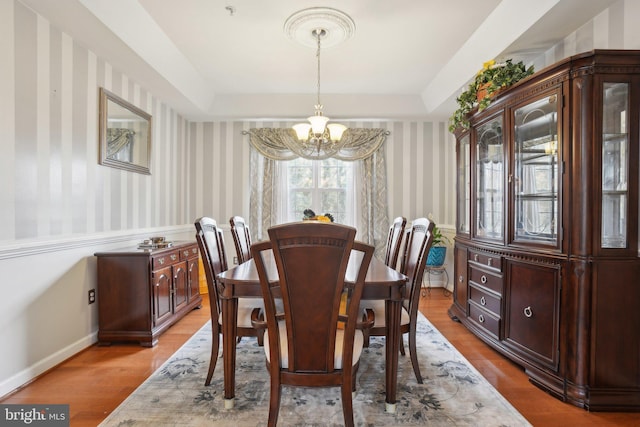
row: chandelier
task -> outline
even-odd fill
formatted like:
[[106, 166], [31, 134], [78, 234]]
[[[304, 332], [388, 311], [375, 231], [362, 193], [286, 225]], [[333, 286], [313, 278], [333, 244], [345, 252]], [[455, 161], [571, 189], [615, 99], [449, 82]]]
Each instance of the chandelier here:
[[342, 139], [346, 126], [336, 123], [328, 124], [329, 117], [323, 115], [323, 106], [320, 100], [320, 93], [321, 81], [320, 77], [321, 69], [320, 57], [321, 47], [321, 40], [327, 33], [325, 29], [317, 28], [312, 31], [313, 36], [317, 41], [317, 49], [316, 53], [317, 61], [317, 95], [314, 115], [307, 118], [308, 123], [299, 123], [293, 126], [299, 142], [301, 146], [301, 150], [309, 155], [315, 154], [319, 155], [322, 151], [330, 156], [338, 152], [344, 144], [345, 140]]
[[254, 128], [242, 132], [251, 136], [250, 142], [262, 155], [275, 160], [288, 160], [298, 157], [315, 160], [334, 158], [342, 160], [357, 160], [369, 156], [382, 145], [389, 131], [379, 128], [349, 128], [339, 123], [329, 123], [330, 118], [323, 114], [323, 106], [320, 99], [321, 79], [321, 42], [324, 47], [335, 46], [351, 37], [355, 30], [355, 23], [347, 14], [335, 9], [323, 7], [313, 7], [296, 12], [285, 21], [284, 30], [288, 37], [305, 46], [316, 48], [317, 68], [316, 101], [314, 114], [307, 118], [307, 122], [295, 124], [290, 128]]

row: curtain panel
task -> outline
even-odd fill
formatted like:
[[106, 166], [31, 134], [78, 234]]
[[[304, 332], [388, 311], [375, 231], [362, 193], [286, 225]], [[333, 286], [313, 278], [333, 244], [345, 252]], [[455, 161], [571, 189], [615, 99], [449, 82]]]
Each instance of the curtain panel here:
[[135, 132], [132, 130], [124, 128], [106, 128], [107, 142], [107, 157], [113, 157], [119, 152], [126, 146], [132, 143]]

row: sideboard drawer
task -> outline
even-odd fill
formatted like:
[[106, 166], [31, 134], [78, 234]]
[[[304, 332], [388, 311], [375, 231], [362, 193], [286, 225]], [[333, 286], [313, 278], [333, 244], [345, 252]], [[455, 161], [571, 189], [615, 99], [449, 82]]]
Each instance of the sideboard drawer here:
[[471, 301], [469, 303], [469, 318], [474, 324], [483, 329], [493, 336], [494, 338], [499, 339], [500, 323], [500, 319], [490, 312], [477, 305], [475, 302]]
[[479, 287], [483, 287], [491, 290], [495, 292], [501, 296], [503, 292], [503, 281], [501, 275], [493, 274], [479, 268], [469, 267], [470, 282], [475, 283]]
[[492, 293], [477, 287], [472, 283], [469, 288], [469, 300], [474, 302], [499, 317], [501, 312], [501, 298], [498, 296]]
[[181, 250], [180, 251], [180, 260], [185, 260], [195, 258], [199, 257], [198, 256], [199, 252], [197, 247], [192, 247], [190, 248], [185, 248]]
[[180, 260], [180, 256], [179, 251], [174, 251], [168, 252], [161, 254], [152, 257], [152, 270], [155, 270], [172, 265]]
[[500, 256], [492, 255], [478, 251], [471, 250], [469, 252], [469, 260], [476, 263], [488, 268], [494, 269], [498, 271], [502, 271], [502, 260]]

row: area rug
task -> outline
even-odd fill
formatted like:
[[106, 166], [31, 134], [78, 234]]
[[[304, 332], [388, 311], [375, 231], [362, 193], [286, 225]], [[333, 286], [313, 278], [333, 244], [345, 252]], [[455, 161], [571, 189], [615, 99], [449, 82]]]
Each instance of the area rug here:
[[[527, 420], [512, 407], [441, 334], [425, 317], [419, 314], [417, 334], [417, 348], [424, 384], [417, 384], [408, 355], [399, 357], [397, 408], [396, 414], [385, 413], [385, 350], [383, 337], [372, 337], [369, 347], [362, 354], [357, 380], [357, 390], [353, 400], [354, 418], [357, 426], [530, 426]], [[179, 350], [105, 419], [101, 426], [265, 426], [268, 414], [269, 390], [269, 377], [265, 367], [263, 348], [258, 346], [254, 338], [244, 338], [238, 345], [235, 408], [224, 409], [223, 392], [222, 359], [218, 361], [211, 386], [203, 386], [208, 367], [211, 337], [210, 326], [208, 322]], [[278, 426], [312, 426], [319, 427], [344, 425], [339, 388], [296, 388], [284, 386], [282, 394]], [[405, 349], [409, 350], [405, 335]]]

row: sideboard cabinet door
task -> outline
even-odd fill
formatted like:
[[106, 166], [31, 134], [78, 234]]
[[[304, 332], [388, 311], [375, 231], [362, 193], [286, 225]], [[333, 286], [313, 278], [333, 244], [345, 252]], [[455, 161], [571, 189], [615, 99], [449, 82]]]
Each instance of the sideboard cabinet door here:
[[512, 156], [512, 164], [509, 180], [511, 184], [511, 200], [513, 200], [513, 214], [512, 219], [513, 241], [527, 245], [548, 245], [552, 247], [559, 247], [559, 197], [561, 180], [559, 167], [561, 148], [559, 122], [562, 93], [557, 89], [514, 109], [512, 118], [514, 134]]
[[504, 127], [502, 115], [499, 115], [478, 126], [475, 130], [475, 156], [476, 160], [475, 167], [475, 231], [474, 236], [480, 239], [492, 240], [502, 242], [504, 238], [504, 199], [505, 195], [504, 188], [505, 175], [504, 148]]
[[188, 301], [189, 284], [189, 280], [187, 265], [187, 261], [181, 261], [172, 267], [173, 274], [174, 300], [174, 305], [173, 310], [177, 312], [185, 308]]
[[152, 276], [153, 313], [154, 323], [153, 323], [155, 327], [159, 326], [164, 322], [170, 319], [173, 313], [172, 308], [171, 293], [172, 295], [172, 270], [171, 265], [163, 268], [153, 271]]
[[560, 267], [550, 267], [536, 263], [507, 260], [506, 265], [507, 284], [506, 291], [505, 333], [504, 338], [505, 344], [518, 354], [541, 367], [557, 371], [559, 359], [559, 312], [560, 290]]
[[455, 318], [465, 318], [468, 314], [468, 255], [467, 248], [461, 245], [457, 244], [454, 248], [454, 270], [455, 282], [453, 297], [454, 303], [450, 312], [451, 316]]

